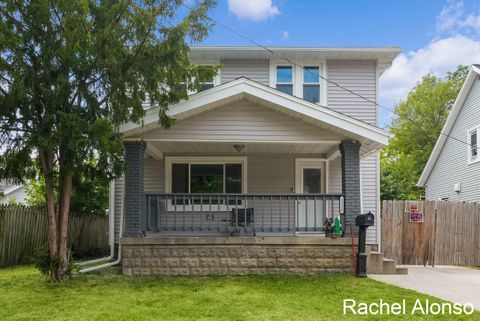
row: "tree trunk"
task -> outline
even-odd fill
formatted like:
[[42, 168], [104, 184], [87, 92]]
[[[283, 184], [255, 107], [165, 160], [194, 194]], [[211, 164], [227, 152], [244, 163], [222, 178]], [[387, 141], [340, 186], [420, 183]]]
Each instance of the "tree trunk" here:
[[[48, 246], [50, 259], [57, 257], [58, 251], [58, 246], [57, 215], [55, 207], [54, 184], [52, 175], [53, 165], [53, 158], [52, 154], [46, 151], [40, 150], [39, 154], [41, 163], [42, 172], [45, 182], [46, 197], [46, 201], [48, 221]], [[55, 275], [55, 269], [53, 265], [54, 264], [50, 264], [51, 276]]]
[[72, 189], [72, 184], [73, 172], [70, 170], [66, 170], [65, 172], [61, 171], [63, 175], [59, 178], [62, 180], [61, 187], [61, 194], [59, 208], [59, 223], [58, 221], [59, 238], [58, 255], [60, 260], [57, 272], [57, 280], [61, 281], [70, 277], [70, 258], [71, 260], [70, 251], [68, 245], [68, 227], [70, 208], [70, 204]]
[[45, 180], [48, 223], [48, 243], [50, 263], [50, 281], [55, 282], [62, 282], [70, 277], [70, 262], [71, 258], [68, 243], [68, 226], [72, 188], [73, 171], [60, 168], [60, 174], [57, 186], [59, 187], [59, 203], [56, 207], [55, 190], [55, 183], [53, 177], [54, 167], [53, 156], [53, 152], [44, 151], [40, 151], [40, 159], [42, 167], [42, 173]]

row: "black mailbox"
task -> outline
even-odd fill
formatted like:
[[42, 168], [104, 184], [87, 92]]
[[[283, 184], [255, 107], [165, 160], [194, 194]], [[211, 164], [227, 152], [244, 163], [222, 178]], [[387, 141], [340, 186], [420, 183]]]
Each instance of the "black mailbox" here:
[[356, 224], [356, 226], [360, 227], [364, 226], [366, 227], [370, 226], [374, 226], [374, 215], [370, 212], [366, 214], [361, 214], [357, 216], [355, 220]]
[[358, 241], [358, 247], [356, 267], [356, 273], [357, 277], [367, 277], [366, 270], [367, 266], [366, 265], [367, 258], [366, 249], [366, 231], [368, 227], [374, 225], [374, 216], [370, 211], [369, 213], [356, 216], [355, 220], [356, 226], [360, 227], [359, 228]]

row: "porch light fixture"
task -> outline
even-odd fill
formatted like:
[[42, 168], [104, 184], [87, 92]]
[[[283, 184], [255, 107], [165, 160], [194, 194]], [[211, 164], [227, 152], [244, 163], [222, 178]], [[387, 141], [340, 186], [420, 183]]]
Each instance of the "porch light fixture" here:
[[239, 152], [241, 152], [245, 149], [245, 145], [243, 144], [236, 144], [232, 146]]

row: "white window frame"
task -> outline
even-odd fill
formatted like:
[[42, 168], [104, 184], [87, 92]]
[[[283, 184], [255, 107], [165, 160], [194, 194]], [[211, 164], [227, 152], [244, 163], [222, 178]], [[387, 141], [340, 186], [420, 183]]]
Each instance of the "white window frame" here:
[[[469, 165], [475, 163], [480, 162], [480, 150], [479, 146], [480, 132], [480, 125], [477, 125], [467, 131], [467, 143], [468, 141], [467, 150], [467, 160]], [[472, 149], [471, 142], [471, 134], [476, 132], [477, 138], [477, 154], [475, 158], [472, 158], [472, 152], [471, 154]]]
[[[273, 76], [274, 78], [274, 83], [273, 88], [277, 88], [277, 86], [278, 84], [283, 85], [292, 85], [292, 95], [296, 95], [296, 87], [295, 89], [296, 77], [295, 66], [291, 64], [287, 63], [279, 63], [274, 66]], [[292, 69], [292, 81], [291, 83], [283, 82], [278, 82], [277, 79], [277, 68], [280, 67], [291, 67]]]
[[302, 96], [303, 98], [304, 92], [304, 86], [307, 85], [318, 85], [319, 89], [319, 101], [314, 103], [320, 104], [320, 103], [322, 100], [323, 89], [322, 88], [322, 81], [323, 79], [321, 78], [322, 74], [322, 66], [321, 66], [317, 64], [315, 65], [304, 65], [303, 67], [317, 67], [319, 70], [319, 78], [317, 83], [305, 83], [305, 71], [302, 67], [302, 88], [301, 87]]
[[271, 88], [276, 88], [277, 81], [276, 80], [276, 72], [277, 66], [291, 66], [293, 75], [292, 74], [293, 86], [293, 95], [303, 99], [303, 66], [314, 67], [319, 67], [320, 75], [319, 79], [320, 83], [320, 98], [318, 104], [325, 106], [327, 106], [328, 99], [327, 82], [323, 79], [327, 79], [327, 65], [325, 60], [314, 60], [316, 61], [305, 60], [299, 61], [299, 66], [287, 63], [282, 60], [270, 60], [269, 66], [270, 66], [269, 84]]
[[[167, 156], [165, 159], [165, 187], [166, 193], [172, 193], [172, 164], [176, 163], [180, 163], [192, 165], [199, 164], [217, 165], [234, 164], [242, 164], [242, 193], [247, 193], [248, 189], [248, 183], [247, 179], [248, 175], [247, 157], [237, 157], [233, 156], [229, 157], [192, 156], [191, 156]], [[199, 204], [181, 205], [173, 205], [170, 199], [167, 203], [167, 207], [168, 211], [196, 211], [200, 212], [204, 210], [219, 211], [230, 211], [239, 205], [227, 205], [223, 204], [217, 205], [207, 205], [207, 206]], [[190, 190], [190, 175], [188, 175], [189, 183], [188, 185]], [[224, 178], [224, 189], [225, 187], [225, 176]], [[229, 195], [226, 192], [222, 194]]]

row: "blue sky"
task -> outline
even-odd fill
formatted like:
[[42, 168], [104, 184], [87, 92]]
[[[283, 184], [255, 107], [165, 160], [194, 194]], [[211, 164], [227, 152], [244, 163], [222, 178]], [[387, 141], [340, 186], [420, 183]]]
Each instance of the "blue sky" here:
[[[431, 72], [439, 76], [443, 76], [459, 64], [480, 63], [480, 1], [468, 0], [444, 0], [404, 0], [400, 1], [358, 0], [218, 0], [218, 5], [208, 14], [214, 19], [238, 31], [267, 46], [398, 46], [404, 50], [402, 54], [380, 80], [380, 103], [389, 108], [405, 98], [409, 90], [414, 87], [424, 74]], [[252, 45], [247, 41], [237, 36], [219, 26], [215, 26], [211, 33], [201, 45]], [[388, 125], [392, 114], [384, 111], [381, 115], [381, 126]]]

